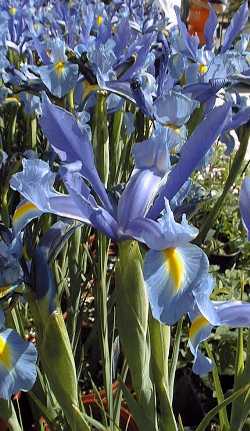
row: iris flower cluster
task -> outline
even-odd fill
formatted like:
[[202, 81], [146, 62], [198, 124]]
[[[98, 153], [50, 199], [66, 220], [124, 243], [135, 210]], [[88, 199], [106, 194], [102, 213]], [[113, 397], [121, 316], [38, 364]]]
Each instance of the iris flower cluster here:
[[[202, 355], [198, 348], [201, 341], [207, 338], [213, 326], [226, 325], [233, 327], [250, 326], [250, 305], [240, 301], [216, 302], [210, 300], [213, 284], [206, 253], [192, 243], [199, 231], [188, 223], [182, 204], [190, 194], [192, 173], [201, 168], [211, 155], [213, 145], [220, 137], [231, 151], [234, 145], [230, 131], [249, 122], [250, 110], [243, 98], [234, 93], [234, 84], [248, 81], [250, 69], [247, 48], [248, 37], [241, 34], [248, 17], [247, 1], [243, 4], [230, 23], [221, 47], [217, 49], [214, 42], [217, 17], [212, 9], [205, 29], [206, 45], [200, 48], [198, 37], [189, 35], [177, 9], [178, 25], [168, 30], [168, 18], [154, 1], [145, 5], [139, 0], [115, 1], [106, 6], [102, 3], [85, 0], [76, 2], [12, 1], [4, 0], [1, 6], [0, 73], [1, 79], [0, 100], [3, 105], [14, 101], [23, 106], [29, 120], [39, 115], [40, 127], [50, 146], [50, 156], [39, 158], [36, 152], [23, 154], [23, 170], [11, 176], [10, 186], [22, 196], [13, 216], [13, 244], [0, 246], [1, 256], [8, 257], [15, 280], [5, 280], [8, 275], [8, 265], [4, 268], [0, 294], [8, 287], [18, 285], [22, 279], [19, 258], [12, 251], [12, 245], [22, 240], [24, 230], [29, 222], [45, 213], [80, 221], [103, 233], [113, 241], [135, 239], [148, 248], [144, 259], [143, 274], [153, 317], [166, 325], [174, 325], [182, 315], [188, 314], [191, 321], [189, 345], [195, 358], [193, 370], [201, 375], [211, 368], [211, 362]], [[105, 91], [108, 116], [123, 110], [126, 133], [130, 135], [134, 132], [135, 110], [126, 108], [131, 103], [151, 126], [149, 136], [134, 145], [132, 151], [134, 168], [118, 199], [102, 182], [96, 166], [89, 121], [97, 102], [97, 95]], [[13, 331], [4, 327], [4, 318], [1, 311], [0, 320], [0, 397], [9, 398], [16, 390], [28, 390], [35, 381], [36, 350], [33, 345], [24, 341]], [[249, 234], [250, 226], [249, 198], [250, 194], [249, 179], [245, 179], [240, 200], [241, 215]], [[190, 123], [198, 112], [201, 120], [190, 130]], [[58, 180], [67, 193], [59, 192], [54, 184]], [[53, 162], [59, 159], [59, 169], [55, 172]], [[67, 103], [73, 114], [57, 105], [66, 107]], [[216, 106], [219, 98], [222, 106]]]

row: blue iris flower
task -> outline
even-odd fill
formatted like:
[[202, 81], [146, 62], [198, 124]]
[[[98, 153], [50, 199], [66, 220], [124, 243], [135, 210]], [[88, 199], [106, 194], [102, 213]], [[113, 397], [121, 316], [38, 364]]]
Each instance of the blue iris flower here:
[[78, 76], [78, 67], [76, 64], [72, 64], [68, 62], [65, 52], [65, 43], [59, 39], [55, 39], [48, 47], [51, 51], [49, 58], [50, 63], [36, 68], [36, 70], [39, 74], [43, 83], [49, 90], [53, 95], [60, 98], [66, 95], [76, 84]]
[[37, 358], [37, 352], [35, 346], [30, 342], [23, 340], [17, 332], [11, 329], [5, 327], [5, 320], [3, 311], [0, 308], [0, 397], [4, 399], [10, 399], [12, 395], [19, 391], [28, 391], [31, 389], [35, 382], [37, 374], [36, 364]]
[[194, 302], [195, 306], [188, 312], [192, 323], [189, 332], [189, 345], [195, 359], [193, 369], [193, 371], [199, 374], [205, 374], [212, 369], [212, 362], [199, 351], [199, 344], [208, 338], [213, 327], [221, 326], [225, 326], [232, 328], [250, 327], [250, 303], [235, 300], [225, 301], [212, 301], [208, 298], [212, 292], [214, 283], [212, 276], [208, 274], [201, 278], [193, 292]]

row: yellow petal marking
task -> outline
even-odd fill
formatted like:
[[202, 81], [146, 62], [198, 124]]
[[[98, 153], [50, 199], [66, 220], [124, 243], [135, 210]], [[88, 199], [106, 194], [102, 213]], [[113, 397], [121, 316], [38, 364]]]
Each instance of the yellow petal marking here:
[[191, 326], [189, 330], [189, 338], [192, 338], [196, 336], [199, 331], [209, 324], [209, 321], [202, 315], [198, 315], [193, 321]]
[[11, 356], [11, 351], [6, 340], [0, 334], [0, 364], [4, 366], [5, 368], [10, 369], [12, 365], [12, 359], [11, 361], [12, 354]]
[[172, 130], [177, 134], [180, 134], [180, 127], [179, 127], [174, 124], [167, 124], [166, 126]]
[[17, 11], [16, 7], [9, 7], [8, 11], [11, 16], [15, 16]]
[[54, 69], [56, 73], [57, 76], [60, 77], [61, 77], [64, 71], [65, 67], [65, 63], [62, 61], [57, 62], [54, 66]]
[[207, 72], [208, 68], [205, 64], [200, 64], [199, 67], [199, 73], [203, 75], [204, 74]]
[[10, 285], [6, 285], [8, 286], [4, 286], [0, 287], [0, 299], [4, 298], [9, 292], [10, 291], [12, 286]]
[[15, 222], [19, 219], [25, 215], [30, 211], [34, 210], [38, 210], [37, 206], [30, 202], [25, 202], [25, 203], [17, 208], [15, 212], [13, 217], [13, 221]]
[[100, 14], [96, 19], [96, 22], [98, 26], [101, 26], [103, 22], [103, 18]]
[[167, 269], [173, 281], [175, 289], [178, 291], [181, 287], [183, 283], [185, 272], [185, 270], [183, 260], [180, 254], [176, 249], [177, 248], [170, 248], [165, 250], [164, 249], [165, 258], [166, 256], [166, 261]]

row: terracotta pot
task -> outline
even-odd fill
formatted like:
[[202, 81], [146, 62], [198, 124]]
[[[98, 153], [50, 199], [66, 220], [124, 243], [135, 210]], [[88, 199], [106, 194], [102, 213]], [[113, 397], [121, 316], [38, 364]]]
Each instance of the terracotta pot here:
[[193, 0], [190, 5], [188, 19], [187, 17], [188, 29], [189, 33], [193, 35], [197, 34], [199, 38], [201, 46], [205, 44], [205, 40], [204, 31], [205, 25], [208, 18], [209, 14], [208, 2], [206, 0], [204, 1], [198, 0], [195, 1]]
[[[131, 414], [127, 409], [126, 403], [122, 403], [120, 414], [120, 425], [122, 428], [122, 430], [133, 431], [139, 431], [139, 430]], [[100, 416], [100, 406], [99, 408], [100, 401], [96, 397], [94, 393], [82, 394], [82, 401], [87, 411], [89, 407], [89, 409], [95, 418], [98, 419]], [[108, 405], [106, 393], [103, 389], [99, 393], [100, 398], [105, 409], [107, 409]], [[113, 393], [115, 393], [119, 386], [119, 382], [114, 382], [112, 386]]]

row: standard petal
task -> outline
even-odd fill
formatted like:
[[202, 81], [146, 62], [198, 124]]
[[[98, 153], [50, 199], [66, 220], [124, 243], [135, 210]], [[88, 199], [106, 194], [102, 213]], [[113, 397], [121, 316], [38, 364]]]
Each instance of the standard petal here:
[[171, 165], [167, 139], [168, 137], [168, 129], [164, 128], [161, 128], [149, 139], [139, 143], [134, 144], [132, 151], [135, 162], [136, 168], [141, 169], [150, 169], [160, 176], [164, 176], [170, 169]]
[[209, 16], [205, 24], [204, 33], [206, 41], [206, 49], [208, 50], [212, 50], [214, 41], [214, 33], [218, 23], [217, 16], [215, 11], [211, 6]]
[[225, 126], [229, 120], [231, 112], [231, 105], [226, 103], [224, 106], [219, 107], [208, 113], [207, 117], [203, 120], [195, 130], [184, 146], [182, 147], [181, 156], [178, 162], [172, 170], [169, 175], [167, 182], [163, 185], [155, 202], [148, 214], [148, 217], [157, 218], [164, 207], [164, 198], [171, 200], [189, 177], [198, 165], [212, 145], [220, 135]]
[[161, 251], [157, 251], [151, 250], [145, 255], [143, 272], [153, 316], [163, 323], [170, 325], [174, 324], [181, 316], [189, 311], [193, 306], [193, 302], [192, 291], [199, 279], [204, 273], [208, 271], [208, 259], [201, 249], [194, 245], [187, 244], [181, 247], [171, 248]]
[[119, 200], [118, 205], [117, 215], [119, 227], [121, 231], [120, 234], [128, 226], [129, 222], [136, 218], [144, 216], [158, 189], [159, 184], [162, 178], [149, 169], [135, 169], [132, 174]]
[[223, 43], [221, 50], [222, 53], [229, 49], [232, 43], [239, 33], [242, 31], [248, 20], [248, 3], [249, 2], [245, 1], [234, 15], [226, 31]]

